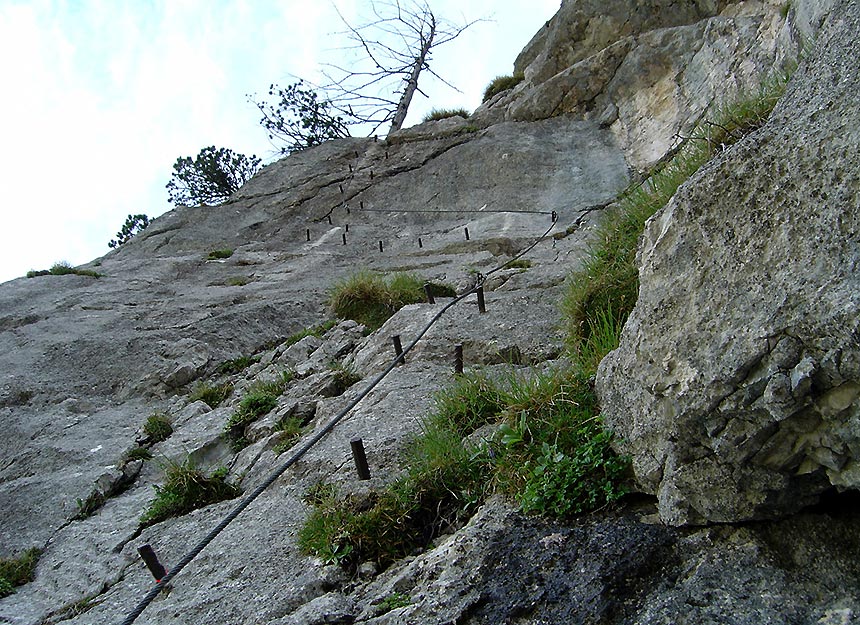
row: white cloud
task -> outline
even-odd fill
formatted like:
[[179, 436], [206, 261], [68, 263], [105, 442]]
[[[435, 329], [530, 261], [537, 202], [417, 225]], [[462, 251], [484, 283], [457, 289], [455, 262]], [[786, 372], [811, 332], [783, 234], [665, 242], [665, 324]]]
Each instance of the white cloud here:
[[[246, 99], [247, 94], [265, 95], [270, 83], [289, 84], [296, 76], [317, 79], [319, 64], [331, 58], [343, 41], [335, 34], [344, 30], [330, 2], [300, 0], [154, 0], [150, 2], [116, 2], [112, 0], [6, 0], [0, 4], [0, 55], [5, 95], [0, 101], [0, 175], [4, 190], [0, 219], [0, 281], [23, 275], [29, 268], [42, 269], [61, 259], [80, 265], [108, 251], [107, 244], [129, 213], [157, 215], [169, 209], [165, 187], [177, 157], [192, 155], [212, 144], [262, 156], [271, 152], [256, 109]], [[557, 1], [533, 0], [527, 3], [480, 0], [467, 3], [437, 0], [432, 7], [453, 21], [495, 14], [496, 22], [479, 24], [434, 53], [433, 68], [463, 90], [463, 94], [421, 80], [431, 99], [416, 98], [407, 123], [416, 123], [431, 107], [477, 107], [484, 87], [494, 75], [511, 72], [514, 58], [540, 25], [557, 10]], [[362, 1], [336, 0], [345, 18], [356, 21]]]

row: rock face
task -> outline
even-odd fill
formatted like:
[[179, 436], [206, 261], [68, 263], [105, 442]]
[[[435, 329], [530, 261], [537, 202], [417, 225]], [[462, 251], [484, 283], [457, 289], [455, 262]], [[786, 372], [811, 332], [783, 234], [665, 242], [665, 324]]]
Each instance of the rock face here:
[[648, 169], [696, 125], [707, 111], [758, 84], [762, 76], [792, 63], [805, 42], [815, 34], [822, 18], [832, 6], [832, 0], [803, 0], [793, 3], [789, 12], [785, 3], [708, 1], [684, 2], [661, 0], [655, 2], [582, 0], [564, 2], [555, 17], [537, 34], [516, 61], [515, 70], [523, 73], [526, 79], [512, 91], [500, 95], [476, 113], [476, 118], [528, 120], [566, 113], [585, 116], [611, 128], [635, 170]]
[[[268, 487], [170, 583], [137, 620], [138, 624], [504, 623], [584, 622], [720, 624], [849, 623], [860, 615], [856, 498], [838, 498], [788, 519], [706, 528], [666, 527], [657, 511], [672, 524], [755, 517], [809, 502], [824, 486], [857, 487], [857, 142], [856, 7], [845, 1], [834, 9], [822, 41], [769, 126], [722, 156], [651, 225], [643, 258], [643, 296], [620, 350], [604, 365], [598, 383], [614, 426], [626, 432], [641, 482], [660, 497], [637, 495], [622, 506], [565, 524], [524, 516], [500, 498], [487, 502], [464, 528], [385, 570], [363, 561], [353, 575], [298, 552], [296, 536], [308, 516], [307, 490], [324, 481], [365, 500], [403, 472], [402, 450], [432, 407], [433, 393], [453, 381], [452, 347], [462, 343], [465, 366], [509, 373], [512, 366], [563, 367], [563, 336], [556, 307], [567, 275], [581, 264], [594, 224], [638, 168], [664, 157], [679, 129], [692, 125], [728, 85], [742, 85], [794, 55], [803, 34], [816, 32], [827, 13], [828, 1], [796, 0], [785, 13], [776, 2], [594, 2], [569, 0], [518, 61], [527, 80], [471, 116], [418, 125], [377, 141], [357, 138], [329, 142], [268, 165], [223, 206], [176, 208], [123, 246], [88, 265], [103, 277], [57, 276], [16, 280], [0, 286], [0, 558], [41, 547], [35, 579], [0, 600], [0, 623], [14, 625], [120, 623], [153, 585], [136, 549], [149, 542], [169, 570], [237, 505], [224, 501], [143, 528], [140, 521], [168, 464], [192, 461], [202, 469], [225, 468], [228, 481], [252, 493], [286, 462], [283, 448], [303, 444], [364, 391], [393, 357], [392, 334], [408, 345], [444, 303], [406, 305], [374, 333], [345, 320], [318, 336], [297, 334], [326, 319], [327, 290], [354, 270], [407, 271], [466, 290], [487, 273], [486, 314], [469, 297], [442, 317], [398, 366], [323, 439]], [[246, 393], [261, 381], [280, 386], [275, 406], [242, 432], [246, 446], [238, 452], [223, 435]], [[362, 436], [371, 468], [370, 481], [355, 480], [349, 442]], [[142, 435], [141, 426], [155, 412], [169, 416], [174, 431], [165, 441]], [[202, 400], [205, 385], [232, 390], [216, 408]], [[527, 248], [528, 268], [501, 265]], [[208, 259], [210, 251], [230, 248], [229, 259]], [[296, 440], [281, 426], [304, 427]]]
[[661, 517], [670, 524], [737, 521], [786, 515], [809, 503], [827, 487], [860, 489], [860, 213], [860, 77], [856, 69], [860, 11], [855, 3], [846, 3], [822, 33], [814, 51], [791, 82], [789, 90], [764, 127], [724, 153], [685, 185], [670, 203], [649, 222], [639, 252], [641, 290], [618, 349], [601, 363], [598, 387], [607, 421], [623, 440], [621, 450], [632, 455], [639, 483], [659, 497]]

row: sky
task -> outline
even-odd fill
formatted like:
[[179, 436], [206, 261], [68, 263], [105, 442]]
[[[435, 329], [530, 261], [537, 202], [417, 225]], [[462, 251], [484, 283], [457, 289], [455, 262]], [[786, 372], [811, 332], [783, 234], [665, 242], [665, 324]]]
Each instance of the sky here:
[[[270, 83], [289, 85], [298, 77], [320, 82], [323, 64], [344, 61], [346, 38], [334, 5], [352, 25], [363, 23], [370, 0], [0, 0], [0, 66], [4, 95], [0, 100], [0, 185], [0, 283], [65, 260], [75, 266], [101, 257], [129, 214], [161, 215], [172, 208], [165, 188], [177, 157], [196, 156], [202, 148], [214, 145], [272, 161], [276, 156], [249, 95], [265, 99]], [[423, 75], [418, 86], [431, 97], [415, 96], [405, 126], [415, 125], [431, 108], [477, 108], [484, 89], [493, 77], [511, 73], [516, 56], [559, 6], [559, 0], [429, 0], [435, 14], [457, 24], [484, 18], [453, 41], [435, 49], [430, 67], [461, 90], [461, 94]]]

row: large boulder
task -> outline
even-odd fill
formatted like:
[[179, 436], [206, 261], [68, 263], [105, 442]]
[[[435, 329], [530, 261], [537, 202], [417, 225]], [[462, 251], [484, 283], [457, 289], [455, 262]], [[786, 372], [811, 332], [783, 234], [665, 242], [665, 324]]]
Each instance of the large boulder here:
[[844, 1], [834, 9], [811, 56], [801, 66], [766, 125], [719, 156], [680, 189], [669, 205], [648, 222], [639, 253], [641, 287], [638, 302], [623, 332], [620, 347], [603, 360], [596, 380], [607, 423], [618, 435], [620, 451], [631, 455], [636, 476], [643, 489], [658, 495], [661, 519], [675, 525], [765, 518], [787, 514], [811, 502], [825, 489], [860, 489], [860, 155], [860, 78], [855, 60], [860, 56], [860, 7]]

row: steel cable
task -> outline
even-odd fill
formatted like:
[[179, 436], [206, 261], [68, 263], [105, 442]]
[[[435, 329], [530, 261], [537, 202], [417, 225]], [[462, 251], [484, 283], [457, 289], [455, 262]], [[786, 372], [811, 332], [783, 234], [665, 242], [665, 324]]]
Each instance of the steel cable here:
[[158, 581], [121, 623], [121, 625], [131, 625], [167, 585], [175, 577], [246, 508], [282, 475], [288, 468], [294, 464], [320, 441], [327, 434], [398, 365], [437, 321], [451, 308], [483, 287], [486, 277], [502, 269], [531, 250], [547, 237], [555, 225], [554, 219], [549, 228], [528, 247], [514, 257], [483, 275], [479, 274], [475, 285], [468, 291], [454, 298], [440, 309], [408, 345], [404, 347], [403, 352], [395, 357], [385, 370], [381, 373], [354, 399], [319, 431], [305, 443], [283, 464], [278, 468], [262, 483], [248, 495], [214, 528], [190, 551]]

